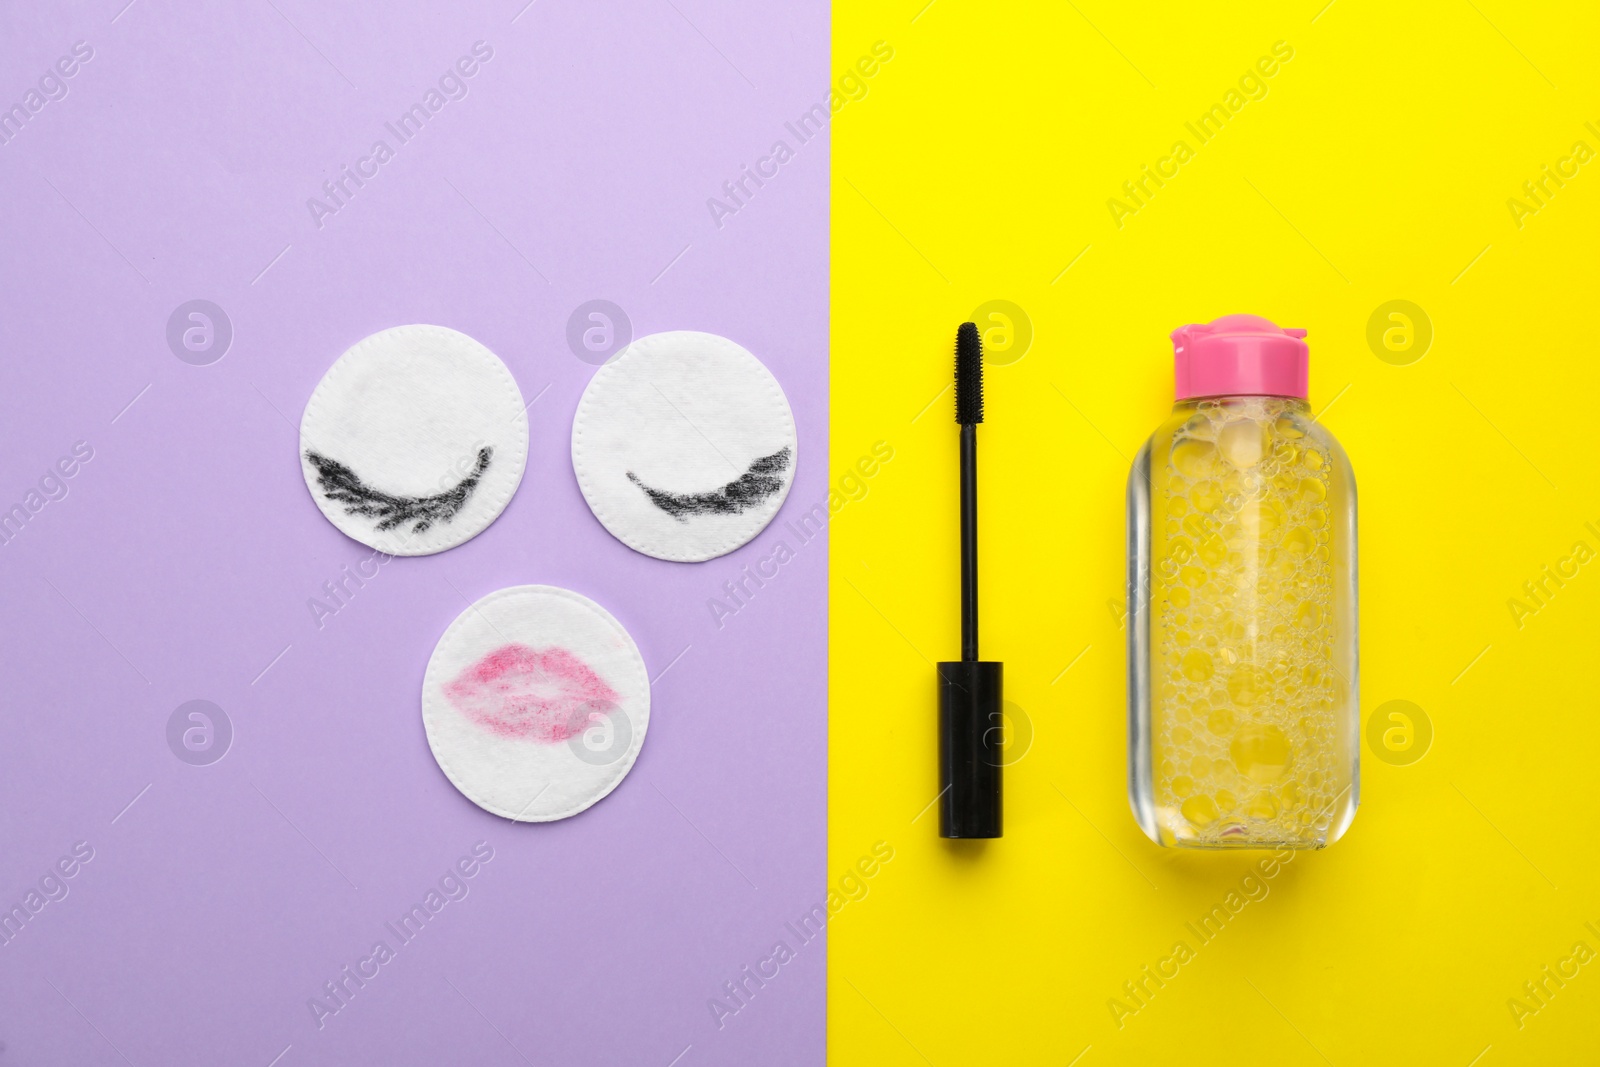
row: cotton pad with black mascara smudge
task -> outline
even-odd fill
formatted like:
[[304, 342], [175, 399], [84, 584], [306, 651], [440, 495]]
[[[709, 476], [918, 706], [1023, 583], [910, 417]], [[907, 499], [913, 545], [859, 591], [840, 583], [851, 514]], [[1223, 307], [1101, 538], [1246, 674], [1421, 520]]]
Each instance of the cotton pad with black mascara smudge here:
[[460, 614], [441, 637], [427, 665], [422, 692], [423, 721], [434, 758], [454, 786], [478, 807], [515, 821], [542, 822], [565, 818], [587, 809], [614, 790], [635, 763], [649, 725], [650, 683], [640, 652], [625, 628], [599, 604], [573, 591], [552, 586], [526, 585], [502, 589], [483, 597]]
[[323, 514], [346, 535], [388, 554], [409, 556], [435, 554], [467, 541], [488, 527], [506, 506], [522, 479], [527, 460], [528, 424], [521, 393], [505, 364], [488, 348], [465, 334], [438, 325], [407, 325], [384, 330], [359, 341], [335, 361], [316, 388], [305, 408], [300, 431], [300, 462], [307, 486]]
[[572, 432], [572, 460], [577, 481], [594, 515], [614, 536], [642, 554], [673, 561], [703, 561], [731, 552], [755, 537], [775, 515], [790, 490], [798, 456], [795, 424], [787, 398], [773, 375], [754, 355], [729, 339], [706, 333], [679, 330], [640, 337], [594, 374], [578, 405]]

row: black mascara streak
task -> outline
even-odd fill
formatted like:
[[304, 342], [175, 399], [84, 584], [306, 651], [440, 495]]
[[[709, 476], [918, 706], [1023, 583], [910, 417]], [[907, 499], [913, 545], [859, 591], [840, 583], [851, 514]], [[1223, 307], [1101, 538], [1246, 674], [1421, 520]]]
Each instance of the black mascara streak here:
[[347, 466], [313, 452], [307, 452], [306, 457], [317, 470], [319, 483], [328, 499], [348, 505], [344, 513], [378, 518], [377, 530], [386, 531], [413, 521], [412, 533], [423, 533], [437, 521], [449, 522], [459, 512], [489, 466], [492, 448], [480, 448], [475, 468], [451, 489], [435, 495], [420, 497], [394, 496], [369, 487]]
[[780, 474], [788, 469], [792, 452], [786, 447], [775, 453], [753, 461], [743, 475], [716, 490], [697, 494], [678, 494], [648, 487], [631, 471], [627, 473], [628, 479], [640, 487], [654, 504], [679, 521], [687, 523], [689, 515], [738, 514], [750, 509], [781, 490], [784, 484]]

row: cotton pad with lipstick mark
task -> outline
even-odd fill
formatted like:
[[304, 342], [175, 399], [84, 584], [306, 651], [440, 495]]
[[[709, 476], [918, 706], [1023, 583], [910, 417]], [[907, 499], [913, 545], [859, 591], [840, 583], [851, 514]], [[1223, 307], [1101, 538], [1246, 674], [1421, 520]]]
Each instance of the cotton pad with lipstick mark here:
[[777, 513], [792, 484], [797, 458], [796, 426], [786, 396], [773, 375], [755, 356], [731, 340], [707, 333], [680, 331], [649, 335], [635, 341], [596, 372], [579, 402], [572, 431], [572, 460], [578, 483], [595, 516], [616, 538], [643, 554], [674, 561], [702, 561], [733, 551], [757, 535]]
[[602, 607], [578, 593], [552, 586], [528, 585], [502, 589], [482, 598], [457, 617], [438, 642], [425, 672], [422, 699], [423, 720], [432, 752], [447, 777], [472, 803], [504, 818], [532, 822], [552, 821], [582, 812], [615, 789], [637, 759], [649, 722], [650, 682], [639, 651], [625, 628]]
[[489, 349], [465, 334], [440, 326], [414, 325], [390, 328], [363, 339], [337, 359], [311, 395], [301, 422], [300, 462], [307, 485], [321, 512], [346, 535], [391, 555], [427, 555], [451, 548], [481, 533], [502, 511], [521, 481], [527, 458], [528, 424], [521, 394], [506, 365]]

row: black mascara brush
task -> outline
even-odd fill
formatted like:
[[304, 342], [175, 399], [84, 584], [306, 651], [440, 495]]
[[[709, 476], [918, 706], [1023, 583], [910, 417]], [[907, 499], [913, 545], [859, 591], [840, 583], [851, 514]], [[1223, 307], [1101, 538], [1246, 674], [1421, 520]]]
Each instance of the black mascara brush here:
[[940, 835], [945, 838], [997, 838], [1002, 836], [1001, 743], [1002, 738], [1003, 664], [979, 659], [977, 549], [977, 426], [983, 419], [982, 344], [976, 324], [967, 321], [959, 327], [956, 340], [955, 381], [956, 421], [960, 427], [960, 518], [961, 660], [938, 663], [940, 775]]

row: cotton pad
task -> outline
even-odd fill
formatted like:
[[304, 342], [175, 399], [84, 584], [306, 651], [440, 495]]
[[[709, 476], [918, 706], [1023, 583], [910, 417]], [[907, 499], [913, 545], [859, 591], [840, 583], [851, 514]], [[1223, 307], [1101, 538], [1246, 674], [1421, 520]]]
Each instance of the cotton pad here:
[[643, 744], [649, 720], [650, 682], [637, 646], [622, 625], [602, 607], [578, 593], [552, 586], [528, 585], [504, 588], [480, 599], [455, 619], [438, 642], [426, 669], [422, 697], [423, 722], [434, 757], [450, 781], [474, 804], [504, 818], [527, 822], [552, 821], [580, 813], [614, 790], [631, 768]]
[[305, 481], [322, 513], [346, 535], [390, 555], [428, 555], [459, 545], [480, 533], [501, 513], [521, 481], [527, 459], [528, 425], [521, 393], [505, 364], [485, 346], [465, 334], [440, 326], [408, 325], [378, 332], [352, 346], [329, 369], [308, 401], [301, 423], [300, 456]]
[[777, 380], [755, 356], [731, 340], [707, 333], [678, 330], [641, 337], [594, 374], [579, 403], [573, 425], [572, 458], [577, 481], [594, 515], [614, 536], [641, 553], [672, 561], [701, 561], [728, 553], [755, 537], [775, 515], [790, 490], [797, 458], [797, 437], [791, 408]]

